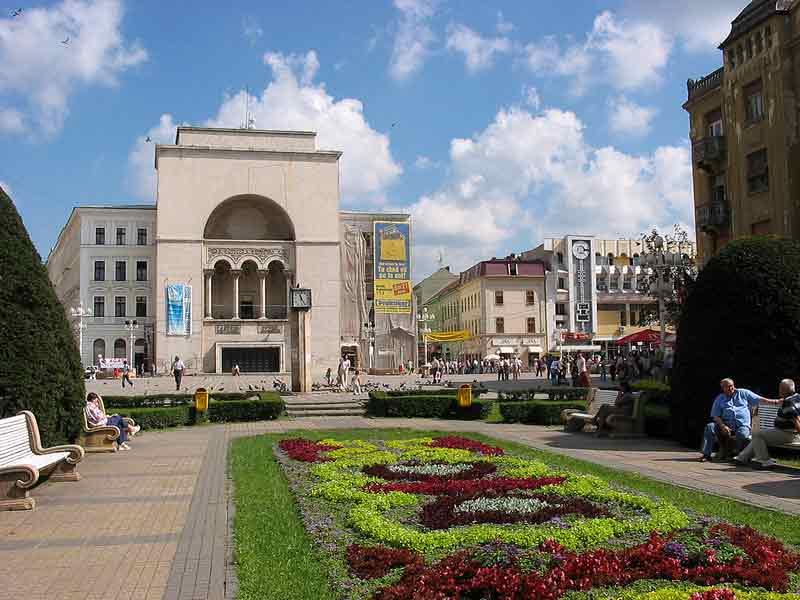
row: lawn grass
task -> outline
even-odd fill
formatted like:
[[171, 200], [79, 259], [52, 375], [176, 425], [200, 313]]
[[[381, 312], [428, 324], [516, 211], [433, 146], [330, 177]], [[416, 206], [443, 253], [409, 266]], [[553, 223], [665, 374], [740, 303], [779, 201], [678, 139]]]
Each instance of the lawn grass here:
[[747, 525], [792, 545], [800, 546], [800, 526], [796, 517], [751, 506], [737, 501], [671, 485], [645, 477], [478, 434], [397, 429], [357, 429], [349, 430], [309, 431], [305, 430], [234, 440], [230, 455], [231, 471], [235, 485], [236, 516], [234, 533], [239, 584], [238, 600], [322, 600], [336, 597], [326, 578], [328, 557], [315, 550], [302, 524], [297, 506], [283, 474], [272, 453], [272, 447], [278, 440], [290, 437], [379, 440], [388, 440], [441, 435], [462, 435], [496, 446], [521, 457], [541, 460], [557, 468], [600, 477], [616, 485], [664, 499], [684, 510], [721, 519], [737, 525]]

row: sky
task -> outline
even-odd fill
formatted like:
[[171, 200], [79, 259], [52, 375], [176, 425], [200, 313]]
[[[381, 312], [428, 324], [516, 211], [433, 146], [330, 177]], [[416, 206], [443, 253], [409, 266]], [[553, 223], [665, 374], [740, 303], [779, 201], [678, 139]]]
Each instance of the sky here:
[[274, 2], [169, 2], [110, 0], [69, 0], [35, 5], [0, 0], [0, 185], [11, 194], [40, 253], [45, 259], [74, 205], [155, 203], [154, 143], [174, 143], [176, 125], [241, 127], [247, 104], [255, 128], [316, 130], [319, 149], [341, 150], [341, 202], [344, 209], [407, 211], [413, 216], [413, 273], [416, 281], [436, 269], [440, 260], [458, 272], [479, 260], [534, 248], [545, 238], [576, 233], [635, 238], [654, 226], [666, 231], [676, 224], [694, 232], [688, 116], [683, 110], [687, 78], [696, 79], [722, 66], [718, 46], [747, 0], [573, 0], [569, 3], [546, 0], [479, 2], [435, 0], [361, 0]]

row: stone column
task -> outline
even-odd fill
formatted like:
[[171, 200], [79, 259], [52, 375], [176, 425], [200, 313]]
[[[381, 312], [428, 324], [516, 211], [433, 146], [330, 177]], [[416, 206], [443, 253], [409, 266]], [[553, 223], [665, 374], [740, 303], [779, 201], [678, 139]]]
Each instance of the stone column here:
[[310, 346], [311, 334], [311, 326], [310, 311], [305, 310], [303, 311], [298, 311], [298, 336], [297, 345], [299, 357], [299, 392], [310, 392], [312, 387], [311, 368], [311, 350]]
[[260, 287], [260, 302], [261, 308], [260, 319], [267, 319], [266, 304], [266, 281], [267, 271], [259, 271]]
[[233, 278], [233, 319], [239, 319], [239, 279], [241, 275], [241, 271], [230, 271]]
[[205, 271], [206, 283], [206, 294], [205, 317], [207, 319], [212, 319], [213, 317], [212, 288], [213, 270]]

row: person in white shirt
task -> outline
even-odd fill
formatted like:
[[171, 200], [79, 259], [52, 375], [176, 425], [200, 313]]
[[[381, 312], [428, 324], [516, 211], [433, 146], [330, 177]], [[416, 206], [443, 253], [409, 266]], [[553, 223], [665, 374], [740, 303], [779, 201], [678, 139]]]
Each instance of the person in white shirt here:
[[588, 369], [586, 360], [580, 352], [579, 352], [576, 359], [576, 367], [578, 374], [579, 383], [580, 387], [591, 387], [591, 381]]
[[185, 366], [183, 361], [176, 355], [171, 367], [171, 371], [175, 379], [176, 385], [176, 391], [179, 391], [183, 374], [185, 370]]

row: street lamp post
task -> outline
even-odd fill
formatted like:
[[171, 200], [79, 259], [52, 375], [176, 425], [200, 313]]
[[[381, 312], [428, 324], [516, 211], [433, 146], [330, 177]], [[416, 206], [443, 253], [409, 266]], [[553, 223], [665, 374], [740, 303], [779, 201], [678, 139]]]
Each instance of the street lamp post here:
[[422, 329], [419, 329], [423, 336], [424, 346], [424, 364], [428, 365], [428, 355], [427, 334], [431, 333], [431, 329], [427, 325], [427, 323], [435, 319], [435, 315], [428, 312], [427, 307], [424, 307], [422, 313], [417, 315], [418, 322], [422, 324]]
[[133, 368], [133, 358], [135, 335], [135, 331], [138, 327], [138, 322], [135, 320], [125, 320], [125, 327], [129, 332], [129, 344], [130, 348], [129, 355], [129, 365]]
[[70, 309], [71, 317], [78, 319], [79, 342], [78, 340], [81, 364], [83, 364], [83, 332], [86, 327], [83, 319], [92, 315], [92, 310], [84, 307], [81, 301], [78, 306]]
[[651, 287], [650, 292], [655, 292], [658, 298], [659, 308], [660, 334], [660, 352], [665, 353], [666, 324], [665, 317], [665, 296], [670, 293], [673, 288], [672, 283], [671, 268], [680, 262], [680, 254], [669, 252], [665, 245], [665, 239], [657, 234], [653, 239], [653, 245], [655, 249], [644, 257], [645, 264], [656, 273], [656, 285]]

